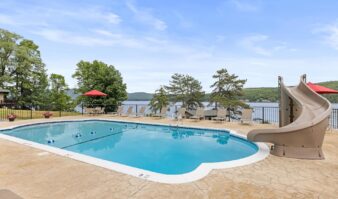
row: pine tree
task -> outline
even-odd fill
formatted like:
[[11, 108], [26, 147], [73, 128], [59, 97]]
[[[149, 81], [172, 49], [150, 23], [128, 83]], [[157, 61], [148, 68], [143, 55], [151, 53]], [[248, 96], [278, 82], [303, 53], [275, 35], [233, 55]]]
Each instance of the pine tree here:
[[185, 107], [189, 109], [196, 109], [197, 107], [201, 107], [203, 106], [202, 101], [205, 94], [202, 90], [202, 87], [200, 82], [191, 76], [187, 75], [177, 74], [177, 73], [172, 76], [172, 80], [170, 82], [169, 86], [165, 86], [165, 89], [169, 92], [170, 96], [174, 103], [178, 102], [182, 102], [182, 107]]
[[164, 88], [162, 87], [159, 88], [161, 89], [156, 90], [155, 93], [152, 98], [149, 104], [151, 110], [155, 113], [160, 110], [164, 107], [169, 105], [169, 102], [167, 94]]
[[215, 80], [215, 81], [211, 86], [211, 88], [213, 88], [210, 98], [210, 103], [215, 103], [216, 108], [220, 105], [227, 108], [229, 107], [242, 106], [246, 106], [245, 103], [241, 102], [238, 98], [238, 97], [243, 95], [243, 87], [247, 80], [242, 79], [238, 79], [238, 76], [234, 74], [229, 74], [227, 70], [223, 68], [215, 72], [217, 73], [212, 76]]

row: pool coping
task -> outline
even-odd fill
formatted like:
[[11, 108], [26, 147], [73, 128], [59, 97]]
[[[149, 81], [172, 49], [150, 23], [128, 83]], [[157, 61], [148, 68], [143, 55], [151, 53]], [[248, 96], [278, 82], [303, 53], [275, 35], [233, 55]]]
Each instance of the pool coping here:
[[[253, 142], [258, 146], [258, 151], [254, 154], [247, 157], [235, 160], [211, 163], [203, 163], [191, 172], [175, 175], [162, 174], [141, 169], [110, 161], [105, 160], [82, 154], [55, 147], [42, 144], [26, 140], [5, 134], [0, 133], [0, 138], [35, 148], [46, 151], [51, 153], [70, 158], [86, 163], [101, 167], [125, 174], [155, 182], [171, 184], [176, 184], [192, 182], [201, 179], [209, 174], [214, 169], [224, 169], [242, 166], [254, 163], [265, 159], [270, 153], [269, 147], [264, 143]], [[120, 120], [109, 118], [86, 118], [84, 119], [70, 119], [50, 121], [40, 121], [32, 123], [16, 125], [0, 129], [1, 131], [14, 129], [20, 127], [51, 123], [85, 121], [110, 121], [139, 124], [158, 125], [172, 127], [178, 127], [198, 129], [213, 130], [227, 131], [232, 135], [247, 140], [245, 136], [238, 133], [236, 131], [224, 128], [199, 127], [186, 125], [176, 125], [157, 123], [139, 122]]]

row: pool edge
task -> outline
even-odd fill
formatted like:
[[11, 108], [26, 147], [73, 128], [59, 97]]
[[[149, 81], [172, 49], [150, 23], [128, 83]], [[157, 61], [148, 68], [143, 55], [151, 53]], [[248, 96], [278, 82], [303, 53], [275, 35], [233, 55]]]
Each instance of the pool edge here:
[[[263, 143], [255, 143], [259, 150], [254, 154], [250, 156], [236, 160], [222, 162], [208, 163], [203, 163], [194, 170], [188, 173], [176, 175], [172, 175], [162, 174], [141, 169], [93, 157], [74, 152], [26, 140], [5, 134], [0, 133], [0, 138], [35, 148], [66, 157], [68, 157], [79, 161], [108, 169], [143, 179], [149, 180], [155, 182], [171, 184], [176, 184], [192, 182], [203, 178], [209, 174], [214, 169], [224, 169], [242, 166], [254, 163], [265, 159], [269, 154], [269, 147]], [[81, 121], [110, 121], [143, 124], [154, 125], [169, 126], [173, 126], [169, 124], [125, 121], [107, 118], [89, 118], [87, 119], [71, 119], [52, 121], [41, 121], [27, 124], [17, 125], [0, 129], [0, 131], [14, 129], [20, 127], [27, 126], [50, 123]], [[245, 136], [240, 134], [233, 130], [222, 128], [198, 127], [186, 125], [174, 125], [174, 126], [198, 129], [204, 129], [228, 131], [232, 135], [247, 140]]]

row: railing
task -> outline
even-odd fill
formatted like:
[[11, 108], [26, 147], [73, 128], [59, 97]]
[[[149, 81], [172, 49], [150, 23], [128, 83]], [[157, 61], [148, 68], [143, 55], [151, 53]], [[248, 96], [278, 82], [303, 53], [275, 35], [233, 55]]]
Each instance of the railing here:
[[335, 129], [338, 129], [338, 109], [335, 109], [335, 107], [332, 111], [330, 118], [330, 126]]
[[44, 113], [48, 112], [52, 113], [52, 117], [72, 116], [81, 114], [80, 112], [72, 111], [71, 111], [49, 110], [48, 108], [44, 108], [34, 109], [35, 108], [29, 109], [23, 109], [11, 107], [12, 108], [2, 107], [4, 108], [0, 108], [0, 120], [7, 120], [9, 115], [13, 115], [12, 114], [16, 116], [16, 119], [31, 119], [44, 118]]
[[[274, 123], [278, 124], [279, 122], [279, 108], [277, 107], [253, 107], [254, 112], [253, 113], [253, 120], [256, 121], [261, 121], [261, 123]], [[330, 127], [334, 129], [338, 129], [338, 109], [334, 108], [332, 111], [329, 121]]]
[[[44, 113], [48, 111], [52, 113], [52, 117], [72, 116], [76, 115], [85, 114], [90, 114], [86, 112], [85, 106], [79, 106], [73, 111], [51, 111], [47, 108], [41, 108], [41, 106], [38, 110], [32, 109], [27, 109], [27, 110], [15, 108], [0, 108], [0, 120], [7, 120], [8, 114], [15, 114], [17, 117], [17, 119], [27, 119], [44, 118]], [[274, 106], [273, 107], [261, 106], [252, 106], [253, 112], [253, 116], [252, 114], [253, 121], [260, 123], [270, 123], [279, 124], [279, 108]], [[132, 107], [133, 114], [137, 114], [142, 107], [146, 107], [145, 116], [149, 115], [152, 113], [148, 104], [123, 104], [125, 113], [129, 107]], [[334, 108], [330, 117], [330, 124], [331, 128], [338, 129], [338, 109]], [[179, 105], [172, 105], [168, 106], [167, 117], [175, 118], [177, 110], [182, 106]], [[108, 105], [102, 106], [105, 110], [104, 112], [109, 114], [113, 110], [116, 108], [115, 106]], [[241, 115], [233, 112], [230, 118], [234, 121], [239, 119]], [[205, 109], [213, 109], [214, 107], [207, 106]], [[99, 105], [91, 105], [94, 107]]]
[[253, 109], [253, 120], [256, 121], [263, 123], [279, 123], [279, 108], [277, 107], [252, 107]]
[[[253, 121], [261, 123], [267, 123], [278, 124], [279, 122], [279, 107], [275, 107], [275, 106], [271, 107], [265, 106], [254, 106], [253, 108], [252, 106], [253, 112]], [[330, 127], [336, 129], [338, 129], [338, 109], [334, 108], [332, 111], [330, 118]], [[133, 112], [137, 112], [142, 106], [146, 106], [146, 110], [145, 114], [149, 114], [152, 112], [147, 104], [126, 104], [123, 106], [129, 107], [129, 106], [133, 107]], [[179, 105], [171, 105], [173, 106], [169, 106], [169, 111], [167, 112], [167, 116], [170, 117], [174, 117], [174, 116], [177, 111], [181, 106]], [[205, 109], [212, 109], [215, 107], [205, 107]], [[232, 116], [232, 121], [233, 120], [237, 120], [233, 118], [237, 118]], [[126, 108], [123, 110], [125, 111], [128, 109]]]

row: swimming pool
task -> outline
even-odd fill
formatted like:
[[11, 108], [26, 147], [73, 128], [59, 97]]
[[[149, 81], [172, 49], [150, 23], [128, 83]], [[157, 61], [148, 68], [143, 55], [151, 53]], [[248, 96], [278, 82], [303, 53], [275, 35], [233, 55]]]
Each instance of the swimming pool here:
[[[85, 121], [70, 121], [40, 124], [19, 127], [2, 131], [3, 134], [24, 140], [49, 146], [46, 148], [54, 148], [61, 149], [74, 156], [80, 155], [80, 160], [93, 158], [92, 162], [97, 161], [106, 164], [116, 166], [121, 169], [113, 169], [126, 173], [146, 178], [150, 178], [155, 175], [162, 178], [165, 176], [185, 176], [194, 172], [203, 165], [224, 163], [238, 161], [257, 155], [259, 149], [258, 145], [240, 137], [236, 136], [225, 130], [205, 129], [149, 124], [135, 123], [116, 121], [92, 120]], [[128, 170], [135, 171], [130, 173], [124, 171]]]

